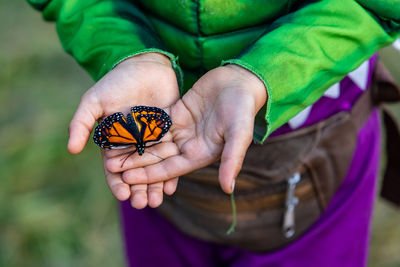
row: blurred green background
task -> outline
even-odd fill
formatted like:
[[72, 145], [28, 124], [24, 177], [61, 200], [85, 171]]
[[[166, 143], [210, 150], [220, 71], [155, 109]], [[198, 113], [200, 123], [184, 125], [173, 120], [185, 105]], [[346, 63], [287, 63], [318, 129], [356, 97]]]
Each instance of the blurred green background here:
[[[117, 203], [112, 197], [106, 185], [98, 151], [94, 144], [90, 143], [81, 155], [73, 156], [69, 155], [66, 150], [68, 124], [83, 92], [91, 86], [92, 82], [88, 75], [77, 66], [73, 59], [64, 53], [58, 41], [53, 24], [43, 22], [39, 13], [35, 11], [24, 1], [0, 0], [0, 147], [0, 266], [124, 266], [123, 249], [121, 245]], [[369, 265], [382, 267], [400, 266], [400, 210], [395, 209], [385, 202], [378, 199], [374, 217]], [[392, 70], [400, 70], [400, 60], [393, 57], [394, 50], [387, 48], [381, 55]], [[400, 115], [400, 108], [394, 108]]]

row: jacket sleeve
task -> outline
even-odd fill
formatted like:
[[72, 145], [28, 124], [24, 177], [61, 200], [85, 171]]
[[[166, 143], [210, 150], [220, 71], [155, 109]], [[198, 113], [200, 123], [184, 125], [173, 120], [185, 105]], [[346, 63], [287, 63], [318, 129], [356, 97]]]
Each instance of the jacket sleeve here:
[[178, 82], [181, 80], [181, 72], [177, 62], [177, 58], [166, 51], [156, 32], [144, 14], [128, 0], [27, 0], [33, 7], [41, 11], [45, 20], [56, 21], [56, 27], [62, 45], [65, 50], [74, 57], [83, 68], [87, 70], [94, 80], [98, 80], [118, 63], [126, 58], [140, 53], [151, 52], [158, 52], [167, 55], [171, 60], [172, 65], [178, 77]]
[[400, 0], [325, 0], [310, 2], [297, 10], [275, 21], [259, 39], [234, 59], [225, 61], [221, 64], [234, 63], [248, 69], [254, 73], [264, 82], [267, 89], [268, 97], [267, 105], [258, 115], [256, 119], [256, 125], [263, 130], [259, 133], [255, 132], [256, 141], [264, 141], [270, 133], [285, 123], [299, 112], [319, 99], [329, 87], [340, 80], [381, 48], [393, 42], [400, 31]]

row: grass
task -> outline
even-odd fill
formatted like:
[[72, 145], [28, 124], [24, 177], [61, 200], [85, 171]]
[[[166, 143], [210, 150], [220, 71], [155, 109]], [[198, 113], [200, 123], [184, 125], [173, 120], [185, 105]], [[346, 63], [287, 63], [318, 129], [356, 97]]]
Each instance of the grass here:
[[68, 124], [83, 92], [91, 86], [92, 82], [88, 75], [79, 68], [72, 58], [65, 54], [59, 45], [53, 24], [45, 23], [41, 20], [40, 14], [31, 9], [24, 1], [4, 1], [0, 2], [0, 30], [2, 34], [0, 46], [0, 61], [2, 65], [0, 72], [0, 102], [2, 107], [0, 113], [0, 184], [0, 266], [123, 266], [123, 252], [120, 240], [117, 203], [112, 197], [106, 186], [98, 149], [91, 143], [82, 154], [75, 156], [68, 155], [66, 148]]
[[[0, 200], [0, 266], [124, 266], [123, 250], [120, 238], [117, 203], [112, 197], [106, 185], [98, 151], [94, 144], [90, 143], [82, 154], [75, 156], [69, 155], [66, 150], [67, 134], [67, 126], [83, 92], [91, 86], [92, 82], [88, 75], [78, 67], [74, 60], [63, 52], [58, 41], [53, 24], [43, 22], [39, 13], [30, 8], [24, 1], [0, 0], [0, 31], [1, 35], [0, 50], [0, 105]], [[383, 267], [400, 266], [400, 212], [378, 199], [374, 219], [370, 259], [370, 265]], [[393, 60], [389, 51], [388, 62], [398, 68]]]

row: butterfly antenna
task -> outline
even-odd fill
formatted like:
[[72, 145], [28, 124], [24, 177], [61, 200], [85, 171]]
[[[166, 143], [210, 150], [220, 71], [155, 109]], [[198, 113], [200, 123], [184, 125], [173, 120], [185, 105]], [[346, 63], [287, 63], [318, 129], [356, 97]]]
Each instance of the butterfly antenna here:
[[164, 160], [164, 158], [160, 157], [157, 155], [149, 151], [146, 151], [149, 153], [158, 158], [162, 160]]
[[[146, 146], [146, 148], [148, 148], [158, 144], [162, 143], [162, 141], [159, 141], [159, 142], [151, 144], [151, 145]], [[155, 154], [150, 152], [151, 151], [146, 151], [149, 153], [162, 160], [164, 160], [164, 158], [162, 158]]]
[[121, 168], [122, 168], [127, 159], [136, 152], [136, 150], [134, 151], [129, 153], [126, 157], [121, 159], [120, 161], [122, 161]]

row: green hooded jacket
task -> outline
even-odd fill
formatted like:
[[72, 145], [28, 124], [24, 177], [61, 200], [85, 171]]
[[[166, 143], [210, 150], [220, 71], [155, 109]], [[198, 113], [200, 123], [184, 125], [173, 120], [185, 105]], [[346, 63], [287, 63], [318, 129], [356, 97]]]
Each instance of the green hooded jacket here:
[[325, 91], [381, 48], [393, 42], [400, 31], [400, 0], [328, 0], [316, 1], [294, 0], [170, 0], [163, 1], [147, 0], [27, 0], [31, 5], [42, 11], [45, 20], [56, 21], [57, 31], [64, 49], [74, 57], [82, 67], [86, 69], [96, 81], [121, 61], [133, 55], [151, 51], [163, 53], [169, 56], [184, 94], [200, 76], [209, 70], [222, 64], [233, 63], [248, 69], [258, 76], [266, 85], [268, 96], [268, 102], [256, 117], [255, 141], [264, 141], [270, 133], [285, 123], [299, 112], [319, 99]]

